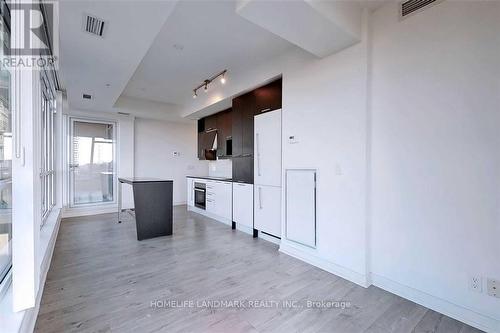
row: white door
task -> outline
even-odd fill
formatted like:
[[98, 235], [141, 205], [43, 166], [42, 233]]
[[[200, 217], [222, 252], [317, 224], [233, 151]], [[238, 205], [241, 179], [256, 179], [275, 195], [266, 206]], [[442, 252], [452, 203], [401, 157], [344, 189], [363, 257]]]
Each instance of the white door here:
[[241, 225], [251, 228], [253, 228], [253, 184], [233, 183], [233, 221]]
[[255, 116], [254, 121], [254, 150], [255, 154], [254, 163], [254, 183], [260, 185], [281, 186], [281, 110], [274, 111], [265, 113]]
[[281, 187], [256, 185], [254, 187], [254, 228], [274, 236], [281, 238]]

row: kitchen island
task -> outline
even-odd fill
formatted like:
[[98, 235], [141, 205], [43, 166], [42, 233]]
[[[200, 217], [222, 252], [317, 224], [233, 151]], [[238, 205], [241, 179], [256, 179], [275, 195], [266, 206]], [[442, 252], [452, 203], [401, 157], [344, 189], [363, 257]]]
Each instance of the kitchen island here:
[[133, 189], [135, 212], [135, 218], [137, 234], [137, 240], [142, 240], [156, 237], [172, 235], [173, 229], [173, 181], [154, 178], [146, 178], [133, 177], [129, 178], [118, 178], [119, 182], [118, 191], [118, 222], [121, 223], [122, 202], [121, 187], [123, 183], [131, 185]]

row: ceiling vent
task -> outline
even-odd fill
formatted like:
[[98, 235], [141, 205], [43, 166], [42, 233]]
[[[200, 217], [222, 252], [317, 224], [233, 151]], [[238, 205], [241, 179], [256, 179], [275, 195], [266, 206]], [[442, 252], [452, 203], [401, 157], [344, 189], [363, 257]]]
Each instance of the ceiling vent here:
[[445, 0], [409, 0], [401, 3], [400, 12], [400, 17], [401, 19], [406, 18], [406, 17], [419, 12], [443, 1]]
[[106, 22], [103, 20], [94, 16], [88, 14], [84, 14], [83, 21], [83, 28], [85, 32], [102, 37], [103, 37], [105, 26], [107, 26]]

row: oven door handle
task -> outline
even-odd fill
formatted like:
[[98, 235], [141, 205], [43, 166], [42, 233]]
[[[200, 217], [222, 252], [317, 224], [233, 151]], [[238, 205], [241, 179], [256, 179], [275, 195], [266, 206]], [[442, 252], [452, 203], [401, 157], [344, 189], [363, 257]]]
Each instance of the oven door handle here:
[[206, 190], [204, 189], [195, 188], [194, 190], [197, 191], [202, 192], [206, 192]]

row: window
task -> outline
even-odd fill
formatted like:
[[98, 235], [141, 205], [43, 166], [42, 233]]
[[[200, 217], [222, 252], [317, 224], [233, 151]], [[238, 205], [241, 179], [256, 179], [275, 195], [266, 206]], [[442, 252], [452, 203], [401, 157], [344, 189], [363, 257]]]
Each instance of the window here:
[[41, 74], [41, 141], [41, 171], [40, 175], [41, 181], [41, 203], [42, 227], [44, 223], [55, 203], [55, 180], [54, 161], [55, 157], [54, 126], [55, 97], [46, 72], [44, 70]]
[[[9, 271], [12, 263], [12, 138], [11, 95], [11, 74], [9, 70], [3, 67], [0, 62], [0, 282], [3, 280]], [[1, 6], [0, 32], [1, 36], [1, 56], [3, 58], [10, 43], [10, 28], [8, 25], [9, 20], [8, 15], [8, 11], [4, 11], [6, 6]]]

